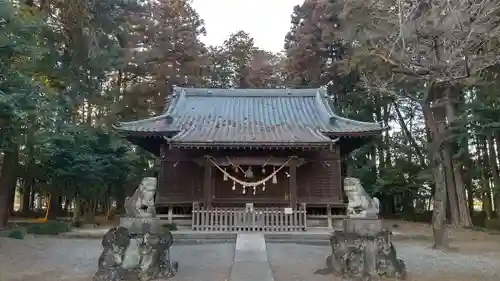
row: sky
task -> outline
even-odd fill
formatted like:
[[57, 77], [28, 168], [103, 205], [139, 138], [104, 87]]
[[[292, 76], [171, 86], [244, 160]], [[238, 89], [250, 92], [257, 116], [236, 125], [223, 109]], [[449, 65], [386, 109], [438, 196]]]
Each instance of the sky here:
[[210, 45], [221, 45], [228, 38], [230, 34], [242, 30], [246, 31], [250, 36], [254, 38], [256, 47], [269, 51], [278, 52], [282, 50], [284, 42], [284, 38], [290, 27], [290, 22], [293, 6], [302, 4], [305, 0], [192, 0], [192, 5], [204, 21], [207, 31], [207, 36], [201, 38], [203, 42]]

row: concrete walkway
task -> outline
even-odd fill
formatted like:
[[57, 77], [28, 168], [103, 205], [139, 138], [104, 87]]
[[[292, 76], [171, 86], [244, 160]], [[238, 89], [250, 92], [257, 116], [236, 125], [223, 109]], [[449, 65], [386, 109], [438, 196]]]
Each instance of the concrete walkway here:
[[233, 262], [230, 275], [230, 281], [274, 281], [268, 258], [265, 239], [263, 233], [239, 233], [237, 236], [234, 259]]

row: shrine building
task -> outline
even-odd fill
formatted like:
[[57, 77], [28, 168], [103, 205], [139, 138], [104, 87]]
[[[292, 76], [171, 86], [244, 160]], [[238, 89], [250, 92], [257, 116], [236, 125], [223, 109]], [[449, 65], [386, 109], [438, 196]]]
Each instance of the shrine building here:
[[[249, 209], [262, 211], [253, 214], [251, 225], [260, 230], [280, 225], [295, 230], [296, 226], [277, 221], [293, 215], [294, 224], [298, 223], [297, 216], [302, 215], [305, 220], [309, 209], [323, 208], [330, 214], [331, 208], [344, 209], [345, 203], [342, 187], [344, 173], [343, 160], [349, 153], [365, 144], [384, 130], [378, 123], [362, 122], [338, 116], [333, 102], [324, 89], [211, 89], [174, 87], [173, 93], [167, 100], [163, 113], [155, 117], [136, 121], [119, 123], [116, 129], [124, 134], [127, 140], [159, 157], [161, 165], [159, 174], [156, 202], [158, 213], [168, 213], [172, 215], [174, 209], [188, 209], [193, 215], [193, 228], [199, 227], [200, 219], [204, 220], [202, 229], [217, 225], [216, 229], [222, 225], [236, 227], [248, 225], [235, 215], [220, 215], [227, 211], [241, 210], [248, 213]], [[204, 213], [214, 210], [208, 217], [194, 219], [195, 212], [198, 217], [201, 209]], [[277, 213], [262, 218], [254, 217], [272, 211]], [[299, 228], [306, 228], [304, 221]]]

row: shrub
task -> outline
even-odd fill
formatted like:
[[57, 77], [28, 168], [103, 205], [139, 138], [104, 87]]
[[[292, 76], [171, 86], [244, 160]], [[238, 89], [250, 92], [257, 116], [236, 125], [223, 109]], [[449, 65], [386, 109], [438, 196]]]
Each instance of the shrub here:
[[7, 237], [15, 239], [23, 240], [25, 238], [25, 234], [24, 230], [20, 229], [15, 229], [8, 233]]
[[30, 224], [30, 225], [26, 227], [26, 232], [31, 234], [46, 235], [56, 235], [62, 233], [71, 231], [71, 227], [70, 223], [66, 222], [52, 221], [47, 221], [49, 222], [45, 222]]
[[494, 218], [490, 219], [485, 220], [485, 228], [491, 230], [500, 230], [500, 219]]
[[177, 224], [173, 222], [172, 223], [168, 223], [162, 224], [162, 228], [168, 231], [174, 231], [178, 229]]
[[72, 227], [79, 228], [81, 228], [83, 226], [83, 222], [81, 221], [76, 221], [72, 222]]

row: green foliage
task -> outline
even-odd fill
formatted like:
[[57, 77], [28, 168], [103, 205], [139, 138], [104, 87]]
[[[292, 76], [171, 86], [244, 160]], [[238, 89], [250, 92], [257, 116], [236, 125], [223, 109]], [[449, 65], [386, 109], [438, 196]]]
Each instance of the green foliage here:
[[67, 222], [53, 221], [46, 221], [48, 222], [33, 223], [26, 226], [26, 233], [40, 235], [56, 235], [67, 232], [71, 231], [71, 224]]
[[22, 240], [25, 238], [25, 234], [26, 234], [24, 230], [22, 229], [14, 229], [8, 233], [7, 237], [15, 239]]
[[500, 231], [500, 219], [496, 218], [491, 218], [493, 219], [487, 219], [485, 222], [485, 227], [486, 229]]
[[99, 198], [116, 195], [116, 189], [121, 188], [128, 178], [133, 164], [129, 162], [128, 151], [111, 133], [98, 128], [87, 128], [82, 126], [66, 125], [60, 127], [56, 134], [48, 132], [40, 136], [41, 142], [40, 146], [41, 160], [52, 188], [56, 187], [60, 194], [86, 199]]
[[14, 6], [11, 1], [0, 1], [0, 128], [3, 132], [0, 136], [0, 148], [8, 147], [9, 143], [15, 141], [15, 137], [20, 133], [21, 126], [26, 124], [28, 115], [41, 107], [44, 103], [45, 98], [41, 90], [42, 82], [38, 73], [41, 61], [47, 52], [45, 42], [42, 38], [42, 33], [46, 25], [41, 19], [37, 11], [23, 6], [19, 7]]
[[173, 231], [178, 230], [178, 227], [176, 223], [174, 222], [170, 223], [166, 223], [162, 224], [162, 228], [167, 231]]

